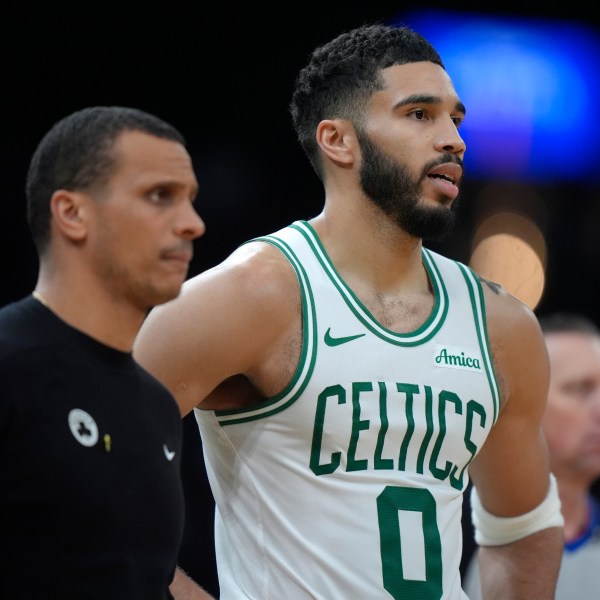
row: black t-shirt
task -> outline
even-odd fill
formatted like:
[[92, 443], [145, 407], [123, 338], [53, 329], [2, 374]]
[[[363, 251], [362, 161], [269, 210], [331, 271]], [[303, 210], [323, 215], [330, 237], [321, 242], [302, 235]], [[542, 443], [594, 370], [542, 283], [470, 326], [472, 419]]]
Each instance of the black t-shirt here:
[[114, 600], [164, 600], [171, 597], [167, 589], [173, 575], [183, 534], [184, 504], [180, 473], [182, 422], [176, 402], [166, 388], [133, 360], [132, 355], [109, 348], [68, 325], [30, 296], [0, 310], [0, 598]]

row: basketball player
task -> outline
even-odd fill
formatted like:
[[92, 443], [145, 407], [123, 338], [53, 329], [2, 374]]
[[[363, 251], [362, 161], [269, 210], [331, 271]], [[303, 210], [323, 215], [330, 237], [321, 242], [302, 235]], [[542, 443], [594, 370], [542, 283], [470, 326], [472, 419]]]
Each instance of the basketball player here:
[[436, 50], [413, 30], [374, 24], [350, 31], [317, 49], [298, 77], [290, 109], [299, 140], [325, 189], [324, 209], [320, 214], [245, 243], [221, 264], [186, 282], [180, 298], [152, 311], [133, 347], [135, 356], [173, 391], [184, 415], [193, 410], [200, 429], [210, 481], [216, 501], [216, 542], [221, 600], [340, 599], [464, 600], [460, 577], [462, 495], [471, 475], [480, 497], [476, 518], [484, 547], [487, 597], [552, 599], [562, 546], [560, 507], [540, 426], [548, 384], [548, 361], [540, 329], [531, 309], [496, 286], [480, 280], [471, 270], [424, 247], [421, 241], [449, 231], [462, 178], [465, 145], [458, 131], [466, 112]]
[[183, 495], [179, 471], [182, 434], [180, 414], [171, 393], [132, 359], [132, 342], [149, 308], [178, 296], [192, 256], [192, 240], [205, 232], [204, 224], [192, 205], [197, 191], [196, 177], [181, 133], [159, 118], [136, 109], [112, 106], [83, 108], [58, 121], [41, 140], [31, 160], [26, 185], [28, 224], [39, 255], [39, 273], [34, 293], [0, 309], [0, 542], [0, 597], [8, 599], [167, 600], [182, 537], [184, 516]]

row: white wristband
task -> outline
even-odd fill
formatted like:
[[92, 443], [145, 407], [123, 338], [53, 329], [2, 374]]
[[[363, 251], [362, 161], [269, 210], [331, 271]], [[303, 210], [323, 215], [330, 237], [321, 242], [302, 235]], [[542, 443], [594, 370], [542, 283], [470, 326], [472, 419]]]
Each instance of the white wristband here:
[[494, 546], [507, 544], [525, 537], [543, 529], [554, 527], [562, 527], [564, 523], [555, 477], [550, 473], [550, 482], [548, 494], [541, 504], [529, 512], [515, 517], [498, 517], [486, 511], [481, 504], [475, 487], [473, 486], [471, 492], [471, 514], [476, 544], [484, 546]]

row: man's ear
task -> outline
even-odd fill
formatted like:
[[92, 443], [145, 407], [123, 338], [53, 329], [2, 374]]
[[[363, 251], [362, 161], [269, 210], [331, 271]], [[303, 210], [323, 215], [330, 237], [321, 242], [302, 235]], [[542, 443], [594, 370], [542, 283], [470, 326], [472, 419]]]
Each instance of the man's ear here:
[[335, 119], [331, 120], [323, 120], [319, 124], [316, 131], [316, 140], [325, 156], [340, 165], [345, 166], [352, 166], [358, 157], [359, 146], [354, 128], [349, 120], [341, 119]]
[[81, 193], [61, 189], [54, 192], [50, 201], [50, 208], [54, 223], [61, 234], [73, 242], [77, 242], [83, 240], [87, 234], [86, 209], [85, 195]]

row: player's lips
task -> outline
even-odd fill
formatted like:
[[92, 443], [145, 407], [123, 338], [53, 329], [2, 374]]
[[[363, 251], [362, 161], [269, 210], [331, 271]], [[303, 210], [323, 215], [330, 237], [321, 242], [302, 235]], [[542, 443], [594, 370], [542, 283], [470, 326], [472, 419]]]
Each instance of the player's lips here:
[[434, 166], [427, 174], [428, 178], [443, 195], [453, 199], [458, 195], [459, 191], [458, 186], [461, 180], [463, 171], [461, 166], [455, 163], [449, 162]]

